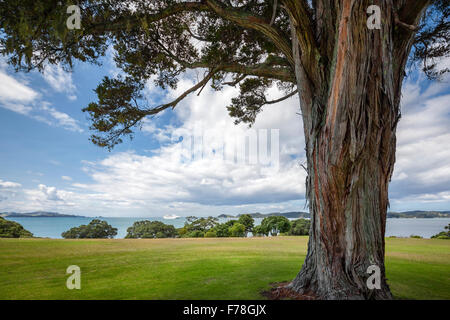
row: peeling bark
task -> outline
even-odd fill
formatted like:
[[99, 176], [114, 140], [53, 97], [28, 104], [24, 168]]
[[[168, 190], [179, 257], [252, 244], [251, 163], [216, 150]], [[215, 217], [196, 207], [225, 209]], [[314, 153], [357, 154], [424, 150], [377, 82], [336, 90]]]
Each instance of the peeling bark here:
[[[294, 35], [303, 32], [295, 20], [296, 14], [290, 13], [293, 36], [293, 50], [305, 133], [308, 166], [307, 195], [312, 219], [307, 256], [299, 275], [287, 286], [300, 294], [311, 294], [323, 299], [392, 299], [385, 275], [384, 258], [384, 239], [388, 202], [388, 188], [395, 160], [396, 128], [400, 113], [399, 105], [404, 66], [411, 47], [412, 31], [409, 36], [402, 31], [402, 42], [397, 41], [394, 6], [392, 1], [343, 0], [335, 2], [337, 12], [333, 56], [333, 61], [317, 58], [312, 62], [310, 51], [298, 50], [299, 43]], [[366, 9], [371, 4], [379, 5], [383, 14], [381, 30], [369, 30], [366, 25], [367, 18]], [[370, 274], [365, 273], [370, 265], [377, 265], [381, 271], [381, 289], [370, 290], [365, 283]], [[325, 53], [330, 51], [329, 37], [321, 36], [329, 42], [321, 44], [319, 51]], [[320, 21], [316, 28], [322, 28], [327, 21]], [[315, 62], [319, 64], [314, 68], [310, 66]]]

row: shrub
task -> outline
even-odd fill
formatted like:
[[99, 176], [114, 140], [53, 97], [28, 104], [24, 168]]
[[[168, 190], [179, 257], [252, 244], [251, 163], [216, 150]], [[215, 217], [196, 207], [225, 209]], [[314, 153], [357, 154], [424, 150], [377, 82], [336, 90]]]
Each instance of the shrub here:
[[418, 235], [410, 235], [410, 238], [414, 238], [421, 239], [422, 237]]
[[117, 233], [117, 228], [114, 228], [105, 221], [102, 221], [98, 219], [94, 219], [87, 225], [80, 225], [82, 226], [72, 228], [62, 233], [62, 237], [65, 238], [113, 238]]
[[217, 235], [215, 231], [214, 230], [210, 230], [206, 232], [204, 236], [205, 237], [209, 238], [213, 238], [217, 237]]
[[33, 237], [32, 233], [25, 229], [24, 229], [22, 225], [16, 222], [4, 219], [3, 217], [0, 217], [0, 238], [26, 238]]
[[196, 230], [186, 234], [185, 237], [194, 238], [203, 238], [205, 233], [202, 231]]
[[176, 229], [177, 234], [181, 237], [185, 237], [187, 233], [187, 229], [184, 227]]
[[245, 228], [246, 227], [242, 224], [237, 222], [238, 223], [234, 223], [232, 227], [230, 227], [230, 233], [232, 237], [244, 237], [246, 233]]
[[174, 226], [165, 224], [159, 221], [151, 221], [146, 220], [142, 221], [137, 221], [133, 223], [133, 226], [127, 229], [127, 234], [125, 238], [172, 238], [176, 236], [177, 232]]

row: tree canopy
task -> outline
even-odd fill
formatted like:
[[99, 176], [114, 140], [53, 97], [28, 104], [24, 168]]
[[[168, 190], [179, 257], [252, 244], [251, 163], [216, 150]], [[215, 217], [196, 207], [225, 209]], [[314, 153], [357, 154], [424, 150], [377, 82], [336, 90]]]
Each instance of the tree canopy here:
[[248, 214], [243, 214], [239, 216], [238, 222], [241, 224], [245, 226], [245, 232], [247, 235], [250, 231], [251, 233], [254, 226], [254, 219]]
[[[240, 92], [227, 107], [231, 116], [238, 122], [252, 124], [264, 105], [276, 103], [299, 92], [295, 76], [293, 41], [297, 41], [307, 60], [302, 61], [308, 79], [319, 79], [313, 75], [330, 69], [335, 39], [334, 35], [338, 3], [333, 0], [282, 0], [278, 1], [234, 0], [203, 0], [199, 1], [163, 0], [146, 1], [80, 0], [81, 29], [69, 30], [66, 26], [67, 14], [66, 9], [73, 1], [33, 0], [9, 0], [0, 2], [0, 53], [8, 57], [8, 62], [18, 70], [43, 70], [47, 64], [60, 64], [67, 69], [71, 69], [75, 61], [99, 63], [110, 46], [115, 50], [114, 60], [121, 73], [117, 78], [105, 77], [95, 90], [99, 99], [84, 108], [92, 120], [92, 141], [99, 146], [111, 148], [121, 142], [124, 135], [132, 136], [132, 129], [146, 117], [177, 106], [180, 101], [193, 92], [200, 92], [210, 82], [213, 89], [220, 90], [226, 86], [238, 86]], [[422, 68], [429, 77], [436, 78], [448, 70], [436, 70], [436, 59], [450, 55], [450, 29], [448, 0], [434, 0], [418, 26], [412, 25], [415, 14], [428, 4], [428, 0], [394, 0], [397, 43], [401, 44], [404, 37], [414, 30], [418, 30], [414, 39], [414, 49], [410, 60], [412, 64], [422, 63]], [[198, 82], [174, 100], [152, 106], [141, 92], [149, 81], [163, 89], [176, 88], [181, 76], [193, 70], [197, 73]], [[278, 99], [268, 100], [266, 93], [268, 88], [275, 84], [286, 93]], [[290, 19], [294, 14], [303, 32], [292, 39]]]
[[33, 234], [27, 230], [23, 228], [23, 226], [15, 221], [11, 221], [7, 220], [2, 217], [0, 217], [0, 238], [24, 238], [33, 237]]
[[232, 237], [244, 237], [246, 233], [246, 229], [244, 225], [238, 222], [237, 222], [232, 225], [229, 230]]
[[159, 221], [150, 221], [146, 220], [144, 221], [138, 221], [134, 222], [132, 226], [127, 229], [127, 233], [126, 238], [174, 238], [177, 234], [176, 230], [174, 226], [165, 224]]
[[94, 219], [87, 225], [82, 225], [78, 227], [74, 227], [62, 233], [61, 236], [64, 238], [74, 239], [91, 238], [114, 238], [117, 234], [117, 228], [113, 227], [106, 222], [98, 219]]
[[289, 231], [289, 235], [299, 235], [297, 236], [304, 235], [308, 235], [310, 230], [311, 221], [306, 219], [296, 219], [298, 220], [291, 221], [291, 228]]
[[280, 233], [284, 233], [289, 231], [291, 227], [290, 221], [285, 217], [283, 216], [271, 216], [263, 219], [261, 223], [261, 229], [265, 235], [270, 234], [274, 237]]

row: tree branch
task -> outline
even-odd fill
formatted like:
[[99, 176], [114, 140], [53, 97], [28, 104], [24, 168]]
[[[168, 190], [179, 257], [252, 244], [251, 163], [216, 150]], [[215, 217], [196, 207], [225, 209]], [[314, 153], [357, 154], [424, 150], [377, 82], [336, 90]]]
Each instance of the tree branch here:
[[298, 28], [297, 34], [302, 52], [307, 53], [313, 52], [317, 50], [317, 45], [315, 39], [315, 35], [314, 31], [312, 27], [312, 14], [305, 0], [282, 0], [283, 6], [288, 13], [290, 15], [295, 27]]
[[221, 2], [214, 0], [205, 0], [205, 2], [211, 10], [219, 16], [225, 19], [236, 23], [242, 27], [257, 30], [263, 34], [275, 44], [280, 51], [284, 54], [291, 65], [294, 65], [291, 45], [289, 39], [279, 30], [275, 27], [270, 25], [270, 21], [266, 21], [263, 17], [257, 16], [244, 11], [233, 8], [234, 7], [224, 6]]
[[297, 89], [295, 90], [281, 98], [274, 100], [265, 101], [265, 104], [275, 104], [283, 101], [293, 96], [298, 93], [298, 91]]
[[418, 29], [418, 27], [413, 25], [408, 24], [401, 21], [400, 20], [398, 13], [395, 10], [394, 15], [394, 19], [396, 24], [402, 27], [411, 31], [417, 31]]
[[151, 109], [145, 111], [145, 115], [153, 115], [158, 113], [170, 107], [175, 108], [178, 103], [191, 93], [201, 88], [208, 83], [208, 81], [220, 70], [217, 68], [212, 69], [214, 70], [209, 71], [207, 75], [199, 82], [194, 86], [187, 90], [174, 100], [168, 103], [159, 106], [155, 108]]
[[104, 27], [103, 31], [113, 31], [122, 30], [125, 23], [139, 23], [145, 20], [146, 24], [150, 24], [178, 14], [186, 12], [205, 11], [209, 11], [208, 6], [203, 3], [199, 2], [180, 2], [182, 3], [177, 3], [165, 8], [160, 11], [156, 13], [150, 14], [144, 14], [138, 13], [131, 16], [122, 16], [112, 21], [106, 20], [96, 24], [96, 27]]
[[430, 3], [430, 0], [397, 0], [396, 3], [397, 9], [396, 13], [398, 20], [407, 25], [416, 25], [421, 15], [425, 8], [427, 8]]
[[247, 77], [247, 75], [241, 75], [239, 76], [233, 81], [228, 82], [224, 82], [221, 84], [230, 86], [234, 87]]

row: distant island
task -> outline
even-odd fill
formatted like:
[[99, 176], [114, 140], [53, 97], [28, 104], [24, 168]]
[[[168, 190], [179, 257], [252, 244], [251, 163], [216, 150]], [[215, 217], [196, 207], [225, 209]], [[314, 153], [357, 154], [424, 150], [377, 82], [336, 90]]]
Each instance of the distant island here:
[[[287, 218], [295, 219], [300, 218], [310, 218], [310, 214], [307, 212], [287, 212], [283, 213], [277, 212], [264, 214], [257, 212], [259, 213], [247, 213], [253, 218], [263, 218], [273, 216], [283, 216]], [[238, 218], [243, 214], [239, 214], [235, 216], [233, 215], [222, 214], [217, 217], [219, 218]]]
[[387, 215], [388, 218], [449, 218], [450, 216], [450, 211], [407, 211], [405, 212], [389, 212]]
[[[407, 211], [405, 212], [388, 212], [387, 218], [450, 218], [450, 211]], [[283, 213], [277, 212], [264, 214], [260, 213], [247, 213], [253, 218], [263, 218], [271, 216], [283, 216], [287, 218], [293, 219], [304, 218], [310, 218], [309, 212], [287, 212]], [[220, 218], [237, 218], [243, 214], [233, 215], [226, 214], [222, 214], [217, 217]]]
[[[450, 218], [450, 211], [407, 211], [405, 212], [388, 212], [387, 218]], [[85, 218], [86, 216], [63, 214], [52, 212], [38, 211], [26, 213], [10, 212], [6, 212], [0, 213], [0, 217], [81, 217]], [[310, 218], [310, 214], [307, 212], [276, 212], [264, 214], [257, 212], [255, 213], [247, 213], [253, 218], [264, 218], [272, 216], [281, 216], [285, 217], [289, 219]], [[221, 218], [239, 218], [242, 214], [233, 215], [229, 214], [221, 214], [216, 217]], [[103, 218], [105, 217], [98, 216], [97, 218]]]
[[85, 216], [74, 215], [55, 213], [55, 212], [35, 211], [37, 212], [22, 213], [12, 212], [8, 212], [0, 213], [1, 218], [2, 217], [83, 217]]

